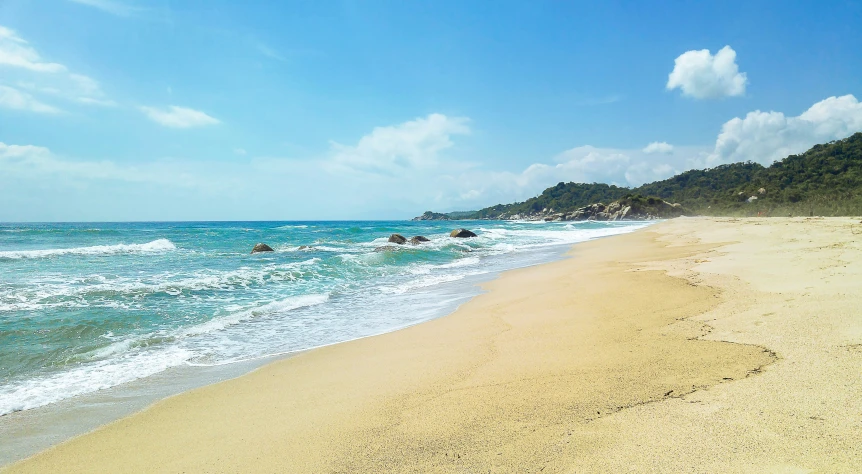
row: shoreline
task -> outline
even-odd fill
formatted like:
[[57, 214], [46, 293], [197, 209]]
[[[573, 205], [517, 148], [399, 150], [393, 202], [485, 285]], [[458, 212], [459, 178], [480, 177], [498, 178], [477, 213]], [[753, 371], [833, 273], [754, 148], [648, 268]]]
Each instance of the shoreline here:
[[[6, 472], [180, 471], [184, 470], [325, 472], [410, 471], [547, 471], [640, 469], [738, 472], [810, 469], [836, 470], [862, 466], [862, 420], [859, 413], [836, 417], [862, 395], [862, 382], [852, 376], [862, 357], [862, 323], [853, 317], [862, 297], [851, 283], [862, 274], [862, 265], [842, 252], [862, 253], [848, 229], [851, 219], [695, 219], [670, 221], [631, 233], [575, 244], [566, 259], [506, 272], [481, 286], [487, 291], [461, 305], [456, 312], [393, 332], [311, 350], [266, 365], [240, 377], [175, 395], [139, 412], [1, 469]], [[811, 325], [811, 311], [832, 311], [818, 316], [824, 325]]]
[[91, 432], [126, 417], [136, 414], [165, 399], [199, 388], [244, 376], [262, 367], [308, 351], [394, 332], [453, 313], [459, 306], [482, 293], [481, 284], [497, 278], [506, 271], [540, 265], [568, 258], [567, 254], [573, 244], [557, 244], [537, 249], [530, 253], [517, 255], [518, 262], [514, 267], [470, 275], [461, 280], [439, 284], [435, 292], [448, 302], [438, 311], [425, 318], [376, 333], [358, 336], [350, 339], [297, 350], [263, 355], [242, 361], [206, 366], [177, 366], [147, 377], [116, 386], [62, 400], [48, 405], [0, 416], [0, 437], [9, 437], [14, 442], [0, 444], [0, 470], [50, 448]]

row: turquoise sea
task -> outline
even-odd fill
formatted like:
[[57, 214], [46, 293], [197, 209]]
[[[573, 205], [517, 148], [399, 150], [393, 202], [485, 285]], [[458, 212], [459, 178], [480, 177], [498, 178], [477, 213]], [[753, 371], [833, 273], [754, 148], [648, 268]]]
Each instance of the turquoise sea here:
[[[385, 332], [443, 315], [479, 291], [474, 284], [501, 271], [557, 259], [572, 243], [635, 230], [646, 223], [539, 223], [487, 221], [434, 222], [243, 222], [0, 224], [0, 415], [37, 408], [154, 376], [175, 367], [212, 367], [259, 359]], [[432, 242], [388, 252], [379, 251], [391, 233], [427, 236]], [[470, 239], [449, 238], [449, 231], [463, 225], [479, 235]], [[249, 254], [258, 241], [271, 245], [276, 252]]]

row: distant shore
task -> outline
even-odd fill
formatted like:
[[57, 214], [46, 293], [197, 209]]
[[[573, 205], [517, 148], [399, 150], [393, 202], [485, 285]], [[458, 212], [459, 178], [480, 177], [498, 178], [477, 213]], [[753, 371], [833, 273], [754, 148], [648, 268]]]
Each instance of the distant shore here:
[[245, 376], [187, 392], [8, 467], [3, 472], [618, 472], [622, 471], [689, 472], [850, 472], [862, 470], [862, 383], [858, 372], [862, 362], [861, 223], [851, 218], [742, 219], [688, 218], [669, 221], [636, 232], [575, 245], [566, 260], [508, 272], [483, 286], [488, 291], [463, 305], [453, 314], [392, 333], [316, 349], [270, 364]]

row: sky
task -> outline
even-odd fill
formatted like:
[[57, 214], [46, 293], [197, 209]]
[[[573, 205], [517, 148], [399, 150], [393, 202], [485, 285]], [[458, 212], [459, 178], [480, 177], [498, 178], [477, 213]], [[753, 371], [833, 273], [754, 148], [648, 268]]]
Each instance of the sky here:
[[526, 199], [563, 180], [635, 186], [691, 169], [749, 160], [765, 165], [816, 144], [842, 138], [862, 129], [862, 1], [735, 2], [377, 1], [77, 0], [0, 0], [0, 221], [120, 221], [402, 219], [433, 211], [469, 210]]

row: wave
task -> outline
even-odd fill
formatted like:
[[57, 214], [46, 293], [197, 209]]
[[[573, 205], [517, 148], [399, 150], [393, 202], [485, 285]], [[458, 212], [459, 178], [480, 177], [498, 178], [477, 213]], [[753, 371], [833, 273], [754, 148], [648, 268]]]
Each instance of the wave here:
[[125, 354], [120, 359], [108, 359], [89, 364], [85, 364], [60, 373], [39, 377], [14, 384], [0, 386], [0, 416], [10, 413], [40, 407], [68, 398], [105, 389], [146, 377], [183, 364], [192, 356], [191, 352], [181, 348], [175, 347], [162, 351]]
[[291, 297], [244, 310], [238, 311], [223, 317], [218, 317], [204, 323], [182, 329], [179, 334], [182, 337], [189, 337], [221, 330], [247, 320], [259, 317], [281, 314], [300, 308], [314, 306], [326, 303], [329, 299], [329, 294], [311, 294]]
[[54, 307], [78, 308], [90, 306], [128, 308], [129, 299], [117, 300], [120, 296], [131, 297], [161, 292], [174, 296], [189, 292], [213, 290], [232, 290], [264, 285], [270, 282], [295, 281], [314, 272], [313, 266], [321, 261], [318, 257], [307, 260], [278, 265], [268, 265], [261, 268], [243, 267], [226, 271], [202, 269], [183, 275], [167, 272], [153, 275], [144, 279], [123, 278], [109, 279], [102, 275], [92, 275], [74, 278], [62, 283], [50, 282], [33, 282], [38, 284], [24, 290], [14, 287], [0, 288], [0, 312], [31, 310], [42, 310]]
[[36, 258], [41, 258], [66, 255], [109, 255], [133, 253], [140, 253], [161, 252], [175, 250], [176, 246], [168, 239], [159, 239], [143, 244], [128, 244], [102, 245], [83, 247], [51, 249], [25, 250], [0, 251], [0, 258], [11, 259]]
[[[13, 412], [26, 410], [50, 404], [68, 398], [112, 387], [150, 376], [174, 367], [185, 365], [211, 365], [194, 363], [198, 353], [183, 344], [183, 339], [219, 331], [246, 320], [259, 317], [279, 315], [297, 309], [325, 303], [329, 298], [329, 294], [313, 294], [292, 297], [247, 309], [194, 326], [164, 333], [158, 333], [118, 341], [84, 355], [91, 361], [62, 372], [0, 386], [0, 416]], [[170, 344], [155, 348], [150, 344], [154, 341], [162, 341]]]

